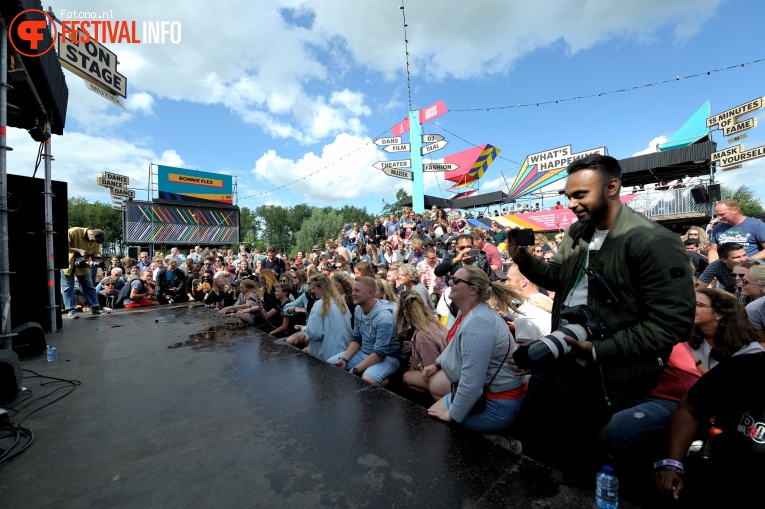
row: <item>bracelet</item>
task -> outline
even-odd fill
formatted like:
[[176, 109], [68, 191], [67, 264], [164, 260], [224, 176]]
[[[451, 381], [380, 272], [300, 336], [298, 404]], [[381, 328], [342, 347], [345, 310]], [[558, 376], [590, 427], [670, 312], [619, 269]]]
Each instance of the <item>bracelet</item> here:
[[437, 370], [440, 370], [441, 368], [441, 363], [438, 361], [434, 361], [434, 365], [436, 366]]
[[337, 360], [341, 360], [347, 364], [349, 361], [345, 357], [341, 357]]
[[703, 362], [699, 359], [695, 362], [695, 366], [697, 366], [697, 367], [701, 365], [702, 363]]
[[654, 471], [663, 470], [672, 470], [679, 474], [684, 474], [685, 472], [683, 463], [679, 461], [671, 459], [664, 459], [657, 462], [653, 464]]

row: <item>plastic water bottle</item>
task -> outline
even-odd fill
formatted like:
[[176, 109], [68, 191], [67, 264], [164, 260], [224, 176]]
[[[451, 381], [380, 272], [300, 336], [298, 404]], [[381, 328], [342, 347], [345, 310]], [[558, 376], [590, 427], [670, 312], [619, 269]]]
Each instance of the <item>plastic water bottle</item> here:
[[47, 361], [50, 362], [55, 362], [57, 359], [57, 348], [53, 345], [52, 344], [47, 347]]
[[604, 465], [602, 469], [596, 476], [596, 502], [601, 509], [616, 509], [618, 506], [618, 490], [619, 484], [618, 480], [614, 474], [612, 468], [608, 465]]

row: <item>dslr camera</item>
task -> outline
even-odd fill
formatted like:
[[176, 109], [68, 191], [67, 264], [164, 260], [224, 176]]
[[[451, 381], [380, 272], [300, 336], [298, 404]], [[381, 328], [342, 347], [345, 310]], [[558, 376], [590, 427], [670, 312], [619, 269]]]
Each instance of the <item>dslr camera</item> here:
[[100, 255], [92, 255], [86, 251], [84, 256], [79, 256], [75, 258], [74, 267], [104, 268], [105, 266], [103, 259]]
[[596, 339], [601, 339], [608, 333], [608, 327], [602, 319], [594, 314], [586, 305], [567, 307], [561, 313], [561, 319], [566, 320], [568, 323], [540, 340], [532, 341], [521, 346], [513, 353], [513, 359], [518, 367], [524, 370], [552, 363], [562, 356], [570, 352], [572, 347], [565, 341], [564, 336], [570, 336], [580, 342]]

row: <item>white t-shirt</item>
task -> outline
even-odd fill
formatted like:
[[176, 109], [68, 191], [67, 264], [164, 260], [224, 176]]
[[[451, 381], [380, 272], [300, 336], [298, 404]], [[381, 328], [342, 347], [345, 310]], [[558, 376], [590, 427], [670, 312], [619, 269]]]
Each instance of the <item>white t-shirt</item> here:
[[[588, 278], [581, 267], [577, 274], [581, 274], [578, 284], [572, 289], [564, 302], [565, 307], [570, 307], [580, 305], [586, 305], [588, 302]], [[608, 233], [608, 230], [598, 230], [596, 229], [588, 248], [584, 263], [585, 268], [589, 268], [589, 255], [591, 251], [599, 251]]]
[[[551, 313], [550, 313], [526, 300], [518, 309], [523, 315], [511, 311], [509, 314], [513, 316], [515, 327], [514, 337], [517, 342], [523, 342], [541, 339], [550, 334], [551, 330]], [[547, 299], [552, 303], [552, 299], [541, 294], [536, 294], [540, 297]]]

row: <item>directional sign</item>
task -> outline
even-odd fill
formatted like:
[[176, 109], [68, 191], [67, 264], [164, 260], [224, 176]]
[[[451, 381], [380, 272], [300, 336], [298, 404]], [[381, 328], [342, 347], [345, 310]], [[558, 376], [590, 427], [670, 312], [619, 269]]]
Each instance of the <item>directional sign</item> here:
[[374, 144], [380, 146], [393, 145], [400, 144], [402, 143], [402, 139], [399, 135], [399, 137], [380, 138], [374, 141]]
[[423, 171], [429, 172], [452, 171], [459, 169], [459, 165], [454, 163], [428, 163], [423, 165]]
[[437, 134], [431, 135], [422, 134], [422, 143], [426, 144], [433, 143], [443, 140], [444, 140], [443, 136]]
[[421, 154], [424, 155], [441, 149], [445, 147], [448, 143], [445, 139], [437, 142], [427, 145], [421, 148]]
[[757, 127], [757, 117], [752, 117], [741, 122], [730, 125], [728, 125], [723, 128], [724, 136], [730, 136], [739, 133], [739, 132]]
[[130, 190], [119, 188], [111, 188], [111, 196], [113, 197], [117, 196], [130, 198], [133, 199], [135, 198], [135, 192], [134, 190]]
[[386, 175], [390, 176], [404, 179], [413, 180], [413, 173], [409, 171], [400, 170], [392, 168], [383, 168], [383, 171]]
[[389, 152], [407, 152], [411, 150], [411, 144], [409, 143], [405, 143], [401, 144], [393, 145], [388, 145], [383, 148], [384, 151]]
[[408, 160], [386, 161], [379, 161], [373, 164], [374, 168], [382, 170], [386, 168], [411, 168], [411, 160], [407, 159]]

